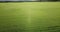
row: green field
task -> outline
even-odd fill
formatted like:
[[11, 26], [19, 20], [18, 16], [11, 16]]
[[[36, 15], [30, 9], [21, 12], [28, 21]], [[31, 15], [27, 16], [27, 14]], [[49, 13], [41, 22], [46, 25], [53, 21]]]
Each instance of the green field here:
[[[55, 32], [60, 32], [59, 29], [60, 31], [60, 2], [24, 2], [18, 3], [20, 2], [13, 3], [9, 2], [11, 3], [0, 3], [0, 32]], [[59, 26], [59, 28], [54, 30], [54, 31], [52, 30], [54, 29], [48, 30], [48, 27], [54, 27], [52, 26]], [[57, 27], [55, 27], [55, 28], [56, 28]]]

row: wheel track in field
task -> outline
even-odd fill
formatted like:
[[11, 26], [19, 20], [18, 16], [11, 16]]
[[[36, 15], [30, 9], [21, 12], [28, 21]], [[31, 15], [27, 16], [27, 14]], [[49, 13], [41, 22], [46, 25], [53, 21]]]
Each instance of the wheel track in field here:
[[32, 7], [34, 6], [30, 5], [33, 3], [25, 3], [25, 5], [23, 5], [23, 9], [25, 10], [27, 17], [27, 24], [26, 29], [28, 29], [28, 31], [26, 32], [31, 32], [31, 25], [32, 13]]

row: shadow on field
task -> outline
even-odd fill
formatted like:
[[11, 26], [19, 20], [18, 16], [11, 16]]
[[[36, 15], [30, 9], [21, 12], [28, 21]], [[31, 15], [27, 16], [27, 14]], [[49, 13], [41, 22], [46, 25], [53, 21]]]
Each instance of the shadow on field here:
[[49, 26], [51, 27], [46, 27], [45, 29], [40, 31], [41, 32], [60, 32], [60, 26]]
[[46, 28], [39, 30], [41, 31], [35, 30], [27, 30], [18, 28], [14, 28], [8, 29], [0, 30], [0, 32], [60, 32], [60, 26], [51, 26], [47, 27], [44, 27]]
[[15, 26], [10, 27], [12, 26], [2, 26], [2, 29], [1, 27], [0, 32], [21, 32], [28, 31], [24, 29], [19, 27], [19, 29], [17, 25], [13, 25]]
[[0, 31], [1, 32], [23, 32], [27, 30], [17, 29], [6, 29], [8, 30], [4, 30]]

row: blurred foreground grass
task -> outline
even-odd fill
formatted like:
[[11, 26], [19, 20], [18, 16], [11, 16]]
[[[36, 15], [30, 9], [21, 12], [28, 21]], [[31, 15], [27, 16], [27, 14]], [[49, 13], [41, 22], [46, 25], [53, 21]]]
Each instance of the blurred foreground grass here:
[[[47, 28], [51, 26], [60, 26], [60, 2], [23, 2], [19, 3], [0, 3], [0, 32], [51, 32], [53, 30], [49, 31], [45, 31], [46, 29]], [[57, 30], [53, 31], [54, 32]], [[45, 29], [45, 30], [44, 31], [44, 29]], [[59, 30], [60, 30], [60, 29], [59, 28]], [[58, 30], [58, 32], [59, 32], [59, 31]]]

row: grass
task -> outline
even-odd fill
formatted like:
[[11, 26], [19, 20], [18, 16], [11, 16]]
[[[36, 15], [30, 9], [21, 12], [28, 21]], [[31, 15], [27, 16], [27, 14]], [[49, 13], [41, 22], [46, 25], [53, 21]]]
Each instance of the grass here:
[[[41, 32], [40, 30], [44, 30], [46, 27], [49, 27], [49, 26], [60, 26], [60, 2], [21, 2], [21, 3], [0, 3], [0, 32]], [[47, 32], [47, 31], [42, 31], [42, 32]], [[49, 31], [48, 32], [49, 32]]]

